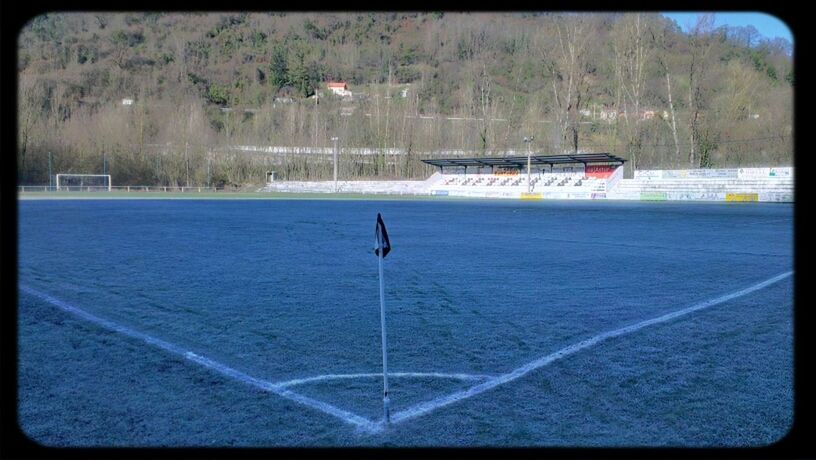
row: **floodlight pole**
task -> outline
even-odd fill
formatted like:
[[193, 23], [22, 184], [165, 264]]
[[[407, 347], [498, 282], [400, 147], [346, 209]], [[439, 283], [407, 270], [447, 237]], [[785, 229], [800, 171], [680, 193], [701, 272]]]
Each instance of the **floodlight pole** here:
[[52, 174], [52, 154], [49, 150], [48, 155], [48, 161], [49, 187], [49, 191], [51, 191], [52, 185], [53, 187]]
[[338, 137], [333, 137], [330, 139], [334, 142], [333, 155], [333, 161], [334, 165], [333, 168], [334, 190], [335, 194], [338, 190], [337, 184], [338, 176], [338, 163], [337, 165], [338, 157], [338, 150], [337, 145]]
[[532, 193], [531, 182], [531, 152], [530, 145], [534, 138], [531, 136], [529, 137], [524, 137], [524, 141], [527, 145], [528, 158], [527, 171], [527, 179], [528, 193]]
[[384, 291], [383, 266], [383, 246], [382, 241], [378, 241], [379, 251], [378, 259], [379, 263], [379, 286], [381, 310], [381, 325], [382, 341], [383, 363], [383, 379], [384, 387], [383, 398], [384, 418], [386, 423], [390, 423], [390, 408], [389, 410], [390, 401], [388, 393], [387, 351], [386, 329], [385, 316]]

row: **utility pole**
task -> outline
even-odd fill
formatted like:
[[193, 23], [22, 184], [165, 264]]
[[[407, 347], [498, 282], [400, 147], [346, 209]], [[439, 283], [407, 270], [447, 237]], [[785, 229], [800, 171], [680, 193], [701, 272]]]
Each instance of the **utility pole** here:
[[332, 137], [331, 139], [333, 142], [333, 164], [334, 162], [333, 168], [334, 190], [335, 194], [338, 190], [337, 182], [338, 178], [338, 144], [337, 144], [339, 137]]
[[157, 149], [156, 154], [156, 177], [157, 185], [162, 183], [161, 182], [161, 178], [162, 174], [161, 167], [161, 153], [160, 149]]
[[185, 144], [185, 156], [186, 176], [186, 186], [188, 187], [190, 186], [189, 179], [189, 169], [188, 148], [188, 141], [186, 141]]
[[185, 159], [186, 181], [186, 186], [190, 188], [189, 173], [189, 164], [188, 147], [191, 129], [193, 118], [193, 108], [191, 105], [190, 109], [190, 113], [188, 118], [188, 122], [187, 129], [185, 135]]
[[527, 179], [528, 193], [532, 193], [531, 178], [531, 143], [535, 137], [531, 136], [529, 137], [524, 137], [524, 141], [527, 145], [528, 158], [527, 171]]
[[211, 187], [211, 152], [212, 151], [208, 150], [207, 155], [207, 183], [208, 187]]

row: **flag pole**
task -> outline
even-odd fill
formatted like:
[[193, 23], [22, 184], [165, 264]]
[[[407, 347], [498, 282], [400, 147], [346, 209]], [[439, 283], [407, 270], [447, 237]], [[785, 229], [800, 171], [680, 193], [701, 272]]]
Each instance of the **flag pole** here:
[[385, 317], [384, 290], [383, 265], [384, 252], [382, 240], [379, 241], [379, 252], [378, 258], [379, 264], [379, 286], [381, 310], [381, 323], [382, 341], [383, 363], [383, 379], [384, 387], [383, 398], [384, 418], [386, 423], [390, 423], [390, 415], [389, 406], [390, 402], [388, 392], [387, 352], [386, 328]]

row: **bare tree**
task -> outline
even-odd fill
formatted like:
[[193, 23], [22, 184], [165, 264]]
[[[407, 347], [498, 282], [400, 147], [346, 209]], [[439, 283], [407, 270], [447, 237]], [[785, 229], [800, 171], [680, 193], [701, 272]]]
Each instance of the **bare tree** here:
[[655, 58], [661, 73], [665, 77], [666, 85], [666, 93], [668, 101], [668, 117], [660, 116], [672, 133], [674, 152], [671, 163], [674, 165], [680, 165], [680, 146], [677, 127], [677, 116], [673, 100], [672, 85], [671, 87], [672, 77], [668, 61], [671, 51], [669, 47], [669, 31], [665, 26], [661, 27], [656, 24], [650, 31], [653, 46], [655, 50]]
[[592, 70], [588, 47], [590, 43], [592, 27], [591, 20], [588, 16], [580, 15], [566, 15], [555, 18], [555, 23], [558, 40], [550, 60], [545, 54], [544, 58], [552, 78], [552, 84], [555, 108], [554, 112], [560, 134], [559, 143], [562, 147], [568, 143], [572, 152], [577, 152], [579, 147], [579, 122], [580, 110], [586, 102], [589, 88], [589, 82], [588, 77]]
[[[49, 150], [63, 171], [94, 172], [112, 164], [115, 182], [178, 184], [218, 183], [262, 180], [269, 156], [234, 152], [226, 147], [238, 144], [325, 147], [331, 134], [341, 136], [341, 146], [378, 149], [377, 155], [341, 155], [340, 171], [343, 178], [382, 176], [416, 177], [430, 171], [417, 157], [455, 147], [487, 154], [518, 146], [520, 131], [536, 135], [535, 145], [557, 153], [601, 146], [629, 151], [631, 164], [654, 165], [766, 164], [791, 162], [793, 64], [784, 43], [758, 42], [752, 29], [730, 31], [727, 39], [714, 29], [711, 15], [700, 18], [687, 36], [656, 14], [424, 15], [399, 17], [335, 14], [317, 20], [320, 38], [298, 33], [307, 15], [250, 15], [248, 22], [231, 14], [164, 14], [155, 20], [132, 14], [68, 15], [58, 13], [22, 29], [19, 40], [18, 172], [23, 181], [43, 180]], [[337, 101], [321, 98], [319, 106], [292, 88], [291, 61], [276, 71], [282, 77], [272, 84], [274, 48], [296, 49], [305, 59], [299, 69], [313, 86], [315, 78], [347, 79], [356, 94], [369, 92], [369, 101], [354, 100], [341, 117]], [[288, 153], [275, 168], [283, 179], [325, 178], [331, 171], [318, 156]], [[626, 114], [602, 128], [586, 126], [581, 110], [601, 106]], [[410, 98], [380, 98], [394, 89], [386, 81], [412, 82]], [[642, 109], [660, 100], [660, 122], [638, 121]], [[398, 148], [408, 153], [396, 160], [385, 149]], [[125, 97], [137, 100], [132, 107], [118, 103]], [[227, 100], [233, 112], [221, 111]]]
[[641, 105], [644, 95], [645, 67], [652, 54], [652, 48], [646, 38], [646, 33], [647, 26], [640, 13], [632, 15], [626, 15], [615, 23], [613, 46], [617, 68], [616, 73], [618, 81], [618, 87], [622, 89], [624, 114], [623, 122], [625, 129], [627, 147], [630, 154], [633, 168], [637, 169], [638, 159], [641, 152], [643, 140], [641, 113]]
[[490, 119], [492, 115], [491, 107], [493, 106], [493, 102], [491, 98], [491, 80], [486, 69], [486, 65], [482, 62], [482, 72], [478, 79], [477, 85], [480, 121], [479, 138], [480, 140], [479, 149], [484, 155], [488, 148], [488, 132], [490, 125]]
[[30, 148], [32, 137], [36, 139], [42, 136], [34, 136], [35, 128], [40, 123], [42, 109], [45, 96], [42, 84], [38, 78], [23, 74], [19, 80], [18, 101], [18, 152], [20, 176], [20, 180], [24, 182], [27, 180], [28, 167], [27, 160], [27, 155]]
[[698, 166], [698, 159], [696, 155], [696, 148], [700, 142], [701, 134], [701, 115], [704, 109], [705, 102], [704, 87], [709, 55], [712, 48], [711, 37], [714, 21], [714, 15], [710, 13], [698, 16], [697, 20], [690, 32], [690, 60], [688, 68], [689, 90], [688, 88], [689, 127], [690, 147], [688, 160], [690, 166], [694, 167]]

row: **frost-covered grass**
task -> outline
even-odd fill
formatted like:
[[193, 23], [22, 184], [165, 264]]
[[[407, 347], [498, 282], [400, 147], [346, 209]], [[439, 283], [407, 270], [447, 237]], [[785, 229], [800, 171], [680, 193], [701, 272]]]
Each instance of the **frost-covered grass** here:
[[[381, 372], [376, 258], [371, 253], [375, 212], [382, 212], [394, 247], [386, 262], [386, 300], [388, 312], [389, 367], [392, 372], [437, 372], [497, 375], [592, 336], [690, 306], [751, 285], [792, 268], [792, 209], [786, 205], [741, 206], [589, 203], [306, 201], [21, 201], [19, 283], [50, 295], [88, 312], [177, 345], [263, 380], [274, 382], [332, 374]], [[49, 445], [159, 446], [526, 445], [567, 446], [750, 446], [774, 442], [785, 434], [792, 419], [792, 279], [787, 279], [751, 294], [587, 348], [504, 385], [369, 435], [336, 418], [229, 378], [139, 341], [88, 323], [22, 291], [19, 295], [19, 412], [21, 428], [36, 441]], [[295, 391], [374, 420], [382, 416], [380, 378], [322, 380], [291, 387]], [[392, 412], [475, 385], [458, 379], [392, 378]]]

